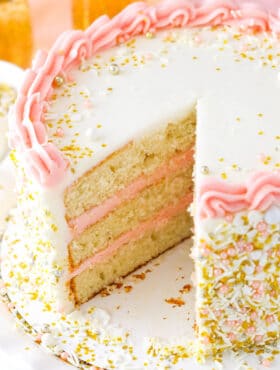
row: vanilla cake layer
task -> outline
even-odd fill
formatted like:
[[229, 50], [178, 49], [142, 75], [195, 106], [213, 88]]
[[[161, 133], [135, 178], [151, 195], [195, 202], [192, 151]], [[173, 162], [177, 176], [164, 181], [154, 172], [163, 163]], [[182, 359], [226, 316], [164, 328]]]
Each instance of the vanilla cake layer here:
[[93, 267], [86, 270], [70, 281], [71, 289], [75, 298], [76, 304], [81, 304], [87, 301], [107, 286], [113, 283], [121, 276], [125, 276], [150, 260], [154, 258], [170, 248], [176, 245], [184, 239], [190, 237], [193, 223], [192, 219], [188, 213], [184, 211], [173, 217], [163, 226], [157, 229], [153, 229], [148, 231], [138, 239], [125, 244], [105, 261], [97, 264]]
[[169, 177], [163, 178], [160, 182], [148, 187], [132, 200], [126, 202], [95, 224], [86, 229], [82, 234], [75, 237], [68, 247], [69, 251], [69, 256], [72, 268], [79, 265], [83, 260], [93, 255], [97, 252], [105, 248], [110, 243], [123, 233], [136, 227], [138, 223], [142, 222], [150, 218], [168, 204], [172, 203], [176, 204], [183, 194], [192, 193], [193, 189], [192, 173], [193, 171], [193, 161], [185, 163], [184, 168], [177, 173], [172, 173]]
[[183, 119], [165, 124], [161, 124], [161, 128], [148, 134], [143, 136], [139, 141], [136, 140], [127, 144], [125, 147], [113, 153], [96, 166], [91, 169], [65, 191], [64, 199], [66, 210], [66, 218], [70, 220], [82, 214], [87, 210], [94, 206], [98, 205], [121, 189], [125, 188], [132, 180], [144, 174], [146, 175], [151, 173], [158, 167], [168, 159], [172, 158], [176, 154], [186, 150], [194, 145], [195, 135], [195, 110], [188, 113]]

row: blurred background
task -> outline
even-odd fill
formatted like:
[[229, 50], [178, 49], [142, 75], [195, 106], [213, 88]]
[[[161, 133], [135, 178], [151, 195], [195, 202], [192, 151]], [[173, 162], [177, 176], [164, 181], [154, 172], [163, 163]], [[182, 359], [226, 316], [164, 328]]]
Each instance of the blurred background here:
[[[39, 48], [48, 49], [59, 34], [63, 31], [72, 28], [85, 28], [96, 18], [105, 13], [112, 16], [134, 0], [0, 0], [0, 59], [10, 61], [24, 68], [29, 66], [33, 54]], [[271, 12], [277, 12], [280, 7], [280, 0], [249, 0], [269, 8]], [[249, 1], [247, 0], [235, 0], [240, 3]], [[149, 2], [154, 2], [157, 0], [146, 0]], [[192, 0], [198, 2], [202, 0]], [[223, 0], [226, 2], [231, 0]]]

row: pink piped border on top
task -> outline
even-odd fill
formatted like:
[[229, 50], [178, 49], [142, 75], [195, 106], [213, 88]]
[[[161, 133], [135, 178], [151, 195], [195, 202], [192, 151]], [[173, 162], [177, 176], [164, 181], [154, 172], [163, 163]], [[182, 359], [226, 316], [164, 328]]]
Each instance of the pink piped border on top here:
[[[49, 52], [39, 51], [35, 58], [31, 69], [27, 70], [23, 84], [19, 92], [12, 121], [10, 125], [10, 145], [22, 153], [29, 173], [40, 184], [45, 187], [53, 187], [61, 182], [69, 166], [68, 161], [54, 144], [48, 141], [47, 127], [44, 123], [44, 113], [48, 107], [48, 101], [53, 91], [55, 78], [59, 76], [67, 79], [68, 72], [79, 65], [84, 60], [89, 58], [97, 53], [126, 41], [135, 36], [177, 27], [194, 27], [228, 25], [237, 25], [244, 31], [269, 31], [280, 35], [280, 17], [270, 14], [254, 4], [246, 4], [237, 6], [235, 2], [227, 0], [217, 0], [205, 1], [200, 5], [193, 5], [189, 0], [164, 0], [152, 6], [142, 2], [133, 3], [112, 19], [106, 16], [99, 17], [86, 31], [69, 31], [62, 34], [55, 43]], [[215, 185], [218, 192], [218, 198], [213, 197], [213, 185], [209, 178], [201, 198], [201, 202], [204, 206], [200, 217], [214, 217], [222, 214], [221, 209], [221, 203], [217, 199], [222, 200], [224, 211], [236, 210], [236, 204], [228, 198], [236, 194], [236, 190], [225, 184], [227, 189], [222, 188], [219, 184]], [[246, 184], [238, 197], [238, 209], [247, 206]], [[271, 174], [267, 173], [268, 182]], [[280, 173], [276, 173], [277, 181]]]

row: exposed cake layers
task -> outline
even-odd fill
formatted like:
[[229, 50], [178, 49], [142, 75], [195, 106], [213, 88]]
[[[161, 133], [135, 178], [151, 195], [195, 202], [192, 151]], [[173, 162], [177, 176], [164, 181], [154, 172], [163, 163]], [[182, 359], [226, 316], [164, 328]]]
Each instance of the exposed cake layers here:
[[[151, 239], [152, 234], [161, 232], [165, 236], [165, 225], [173, 222], [173, 218], [180, 215], [190, 223], [186, 210], [192, 199], [193, 185], [192, 177], [193, 169], [193, 151], [195, 131], [195, 113], [178, 122], [170, 123], [160, 130], [144, 137], [141, 141], [131, 143], [120, 151], [115, 153], [78, 181], [66, 192], [65, 200], [68, 201], [76, 215], [83, 204], [87, 204], [88, 210], [76, 217], [69, 220], [69, 225], [72, 229], [73, 239], [68, 247], [71, 272], [70, 276], [72, 289], [75, 293], [76, 303], [81, 303], [86, 301], [117, 278], [127, 274], [176, 244], [175, 239], [168, 239], [164, 242], [154, 242], [146, 252], [142, 247], [141, 240]], [[179, 227], [176, 236], [176, 240], [183, 240], [190, 235], [190, 228]], [[100, 198], [106, 187], [108, 187], [107, 198], [97, 205], [96, 193]], [[122, 248], [128, 249], [129, 244], [131, 249], [126, 252], [129, 256], [130, 262], [127, 266], [128, 257], [122, 252]], [[105, 170], [114, 169], [114, 176], [104, 174]], [[83, 289], [87, 294], [79, 292], [82, 285], [77, 283], [82, 279], [83, 283]], [[105, 274], [100, 267], [108, 264]], [[86, 286], [84, 278], [85, 272], [87, 273]], [[95, 179], [100, 178], [100, 185]], [[112, 194], [112, 187], [117, 193]], [[108, 175], [110, 180], [105, 182]], [[136, 249], [135, 244], [141, 249]], [[124, 158], [130, 158], [124, 162]], [[69, 201], [74, 198], [75, 202]], [[184, 134], [189, 131], [189, 135]], [[78, 196], [73, 196], [78, 192]]]
[[76, 303], [80, 304], [85, 302], [104, 287], [114, 282], [120, 277], [128, 274], [170, 248], [176, 245], [184, 239], [191, 236], [192, 219], [186, 211], [192, 200], [192, 194], [189, 193], [176, 204], [169, 205], [151, 219], [141, 223], [135, 228], [122, 235], [110, 244], [102, 251], [87, 259], [69, 275], [70, 283], [75, 299]]

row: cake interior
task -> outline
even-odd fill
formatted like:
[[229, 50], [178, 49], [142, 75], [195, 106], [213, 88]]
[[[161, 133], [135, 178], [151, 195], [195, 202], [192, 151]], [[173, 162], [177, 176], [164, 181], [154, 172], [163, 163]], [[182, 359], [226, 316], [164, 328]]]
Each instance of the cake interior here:
[[84, 303], [106, 287], [177, 244], [191, 235], [193, 221], [187, 210], [192, 201], [193, 189], [193, 172], [196, 118], [195, 107], [182, 118], [173, 122], [166, 122], [156, 131], [149, 132], [140, 139], [129, 143], [93, 168], [65, 190], [64, 198], [66, 217], [73, 238], [68, 247], [70, 271], [68, 281], [77, 306]]

